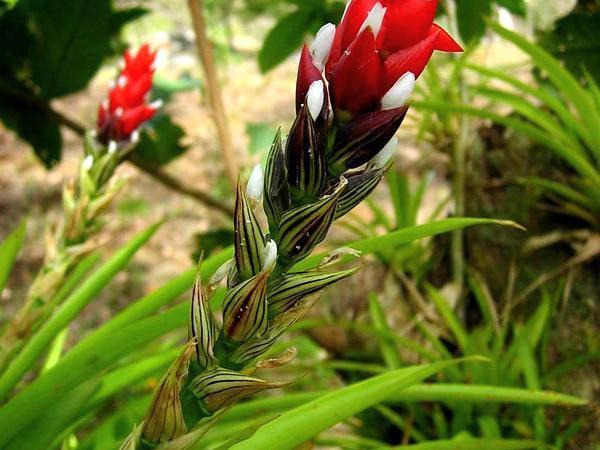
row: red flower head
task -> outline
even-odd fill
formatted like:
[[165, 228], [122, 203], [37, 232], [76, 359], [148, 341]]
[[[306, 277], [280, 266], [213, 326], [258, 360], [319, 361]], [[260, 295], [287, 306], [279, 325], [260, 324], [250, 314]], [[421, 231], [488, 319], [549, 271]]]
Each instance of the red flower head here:
[[[400, 107], [414, 85], [414, 81], [423, 71], [434, 51], [459, 52], [463, 49], [441, 28], [433, 22], [438, 0], [350, 0], [343, 18], [333, 35], [330, 24], [313, 45], [313, 64], [309, 64], [303, 59], [300, 66], [299, 80], [315, 80], [314, 68], [324, 65], [326, 77], [329, 82], [331, 100], [335, 112], [345, 112], [354, 115], [378, 110]], [[305, 92], [306, 88], [298, 85], [297, 92]], [[322, 54], [327, 55], [324, 61]]]
[[134, 56], [127, 51], [123, 54], [123, 68], [116, 82], [111, 88], [107, 99], [101, 103], [98, 113], [97, 124], [97, 132], [98, 140], [106, 145], [111, 141], [120, 142], [130, 140], [135, 140], [135, 131], [145, 122], [153, 117], [157, 109], [161, 106], [161, 102], [157, 101], [149, 104], [147, 98], [152, 85], [153, 76], [156, 53], [151, 51], [148, 45], [143, 45]]

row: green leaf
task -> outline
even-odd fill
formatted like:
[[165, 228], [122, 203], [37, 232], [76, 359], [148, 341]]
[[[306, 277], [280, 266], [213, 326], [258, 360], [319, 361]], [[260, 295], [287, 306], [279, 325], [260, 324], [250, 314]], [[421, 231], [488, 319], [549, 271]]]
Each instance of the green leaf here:
[[31, 369], [37, 358], [45, 351], [52, 341], [79, 313], [127, 264], [135, 254], [150, 238], [162, 223], [158, 223], [150, 227], [135, 238], [118, 252], [105, 264], [81, 285], [79, 289], [69, 296], [56, 312], [36, 333], [12, 362], [0, 379], [0, 398], [4, 398], [27, 371]]
[[[494, 22], [488, 20], [488, 24], [497, 34], [511, 42], [530, 56], [535, 66], [545, 72], [550, 80], [563, 95], [563, 97], [572, 103], [575, 107], [582, 122], [586, 124], [590, 129], [594, 129], [596, 125], [600, 120], [600, 113], [596, 109], [592, 98], [579, 83], [577, 79], [554, 58], [554, 57], [541, 47], [529, 41], [525, 38], [511, 31], [506, 29]], [[597, 143], [589, 149], [600, 155], [600, 138], [597, 137], [593, 140]]]
[[413, 450], [483, 450], [518, 450], [539, 448], [541, 444], [539, 442], [530, 440], [514, 440], [492, 439], [469, 439], [440, 440], [417, 444], [402, 446], [402, 449]]
[[31, 60], [32, 79], [39, 87], [43, 98], [50, 99], [80, 90], [84, 87], [99, 68], [103, 59], [110, 51], [109, 43], [111, 35], [111, 0], [99, 0], [92, 2], [76, 0], [22, 0], [17, 7], [26, 9], [29, 14], [29, 28], [35, 30], [37, 44]]
[[527, 122], [523, 120], [494, 113], [488, 110], [468, 105], [457, 105], [444, 102], [430, 101], [413, 102], [414, 107], [430, 110], [459, 113], [471, 115], [487, 119], [506, 126], [527, 136], [545, 146], [568, 163], [581, 175], [590, 179], [588, 180], [600, 189], [600, 173], [591, 162], [575, 150], [565, 147], [551, 138], [548, 134]]
[[46, 410], [36, 425], [35, 432], [21, 433], [16, 436], [4, 450], [24, 450], [22, 449], [38, 450], [54, 448], [57, 440], [64, 433], [58, 433], [57, 430], [64, 430], [71, 427], [81, 418], [79, 414], [82, 407], [90, 396], [91, 397], [98, 388], [99, 382], [95, 382], [82, 385], [72, 391], [58, 402], [51, 410]]
[[[410, 402], [432, 402], [498, 404], [552, 405], [563, 406], [582, 406], [587, 404], [586, 400], [560, 393], [545, 391], [536, 391], [527, 389], [485, 385], [428, 383], [410, 386], [404, 390], [390, 395], [386, 402], [390, 404], [398, 404]], [[285, 395], [254, 400], [239, 404], [233, 407], [223, 418], [224, 423], [246, 420], [256, 417], [257, 411], [266, 414], [282, 412], [314, 400], [326, 394], [325, 390], [316, 392], [286, 393]]]
[[[156, 338], [187, 324], [189, 307], [186, 303], [149, 318], [147, 317], [192, 288], [195, 270], [190, 269], [150, 294], [137, 301], [97, 330], [87, 336], [73, 348], [50, 370], [39, 377], [8, 402], [0, 408], [0, 423], [6, 424], [15, 433], [34, 422], [39, 412], [49, 408], [68, 392], [80, 384], [89, 380], [128, 354], [151, 343]], [[222, 264], [231, 257], [231, 250], [227, 250], [204, 261], [202, 267], [202, 278], [208, 278]], [[15, 434], [4, 436], [0, 434], [0, 448], [10, 438]]]
[[240, 450], [246, 450], [274, 448], [281, 450], [292, 449], [315, 436], [325, 430], [363, 410], [382, 402], [394, 392], [399, 392], [460, 361], [445, 361], [428, 365], [410, 367], [389, 372], [329, 393], [317, 399], [283, 414], [257, 431], [250, 439], [236, 445], [231, 449]]
[[426, 289], [430, 300], [434, 303], [438, 312], [446, 325], [450, 330], [456, 339], [456, 342], [463, 352], [465, 352], [469, 343], [469, 335], [467, 330], [462, 325], [460, 320], [452, 310], [448, 302], [439, 291], [430, 285], [426, 285]]
[[188, 149], [181, 144], [181, 139], [186, 135], [181, 127], [172, 121], [171, 117], [166, 114], [157, 114], [144, 128], [139, 141], [133, 151], [136, 157], [154, 165], [164, 165], [183, 154]]
[[160, 99], [167, 103], [174, 94], [184, 92], [192, 91], [201, 89], [202, 85], [200, 80], [186, 73], [177, 79], [169, 79], [156, 74], [154, 76], [152, 88], [152, 97], [156, 99]]
[[512, 13], [519, 16], [524, 17], [527, 12], [527, 8], [525, 0], [495, 0], [496, 4], [505, 8]]
[[60, 161], [61, 157], [62, 138], [59, 127], [55, 122], [49, 119], [47, 111], [41, 105], [33, 104], [19, 103], [10, 99], [5, 97], [0, 92], [0, 119], [6, 127], [17, 133], [19, 137], [31, 145], [36, 155], [47, 169], [51, 168]]
[[19, 224], [0, 244], [0, 295], [1, 295], [5, 287], [12, 268], [17, 257], [20, 251], [24, 241], [26, 233], [26, 226], [27, 224], [24, 218]]
[[486, 385], [450, 384], [434, 383], [436, 384], [423, 384], [412, 386], [406, 390], [390, 396], [389, 403], [415, 402], [453, 402], [480, 403], [510, 403], [536, 405], [582, 406], [587, 404], [586, 400], [572, 396], [554, 392]]
[[[369, 309], [372, 323], [376, 330], [386, 333], [391, 333], [385, 313], [379, 301], [378, 296], [374, 293], [369, 294]], [[384, 360], [388, 368], [393, 369], [397, 369], [402, 366], [402, 363], [394, 342], [385, 339], [381, 339], [380, 344], [380, 349]]]
[[[390, 249], [422, 239], [435, 236], [456, 230], [479, 225], [499, 225], [522, 229], [522, 227], [514, 222], [508, 221], [489, 219], [467, 218], [452, 218], [438, 221], [422, 225], [400, 229], [382, 236], [376, 236], [350, 243], [347, 246], [364, 253], [374, 253]], [[294, 266], [294, 270], [305, 270], [317, 266], [325, 255], [312, 255]]]
[[456, 0], [456, 13], [460, 35], [465, 42], [476, 41], [480, 39], [484, 35], [486, 28], [484, 18], [489, 17], [492, 11], [492, 0]]
[[580, 137], [590, 147], [596, 144], [592, 136], [592, 130], [588, 130], [569, 109], [564, 103], [562, 99], [546, 89], [541, 89], [523, 82], [516, 77], [512, 76], [502, 69], [492, 69], [481, 66], [470, 64], [465, 64], [466, 68], [477, 72], [485, 76], [500, 80], [517, 89], [522, 97], [529, 95], [540, 100], [546, 108], [555, 114], [562, 120], [565, 131], [570, 130], [576, 135]]
[[132, 7], [132, 8], [117, 10], [113, 11], [111, 16], [110, 25], [111, 33], [115, 34], [119, 32], [123, 26], [132, 21], [136, 20], [149, 13], [151, 10], [141, 7]]
[[[0, 408], [0, 423], [6, 424], [7, 429], [12, 431], [6, 436], [0, 435], [0, 448], [13, 435], [34, 422], [39, 412], [47, 409], [67, 392], [82, 383], [89, 380], [125, 356], [151, 343], [155, 339], [178, 328], [186, 327], [189, 307], [187, 303], [172, 308], [153, 316], [150, 316], [184, 293], [189, 293], [194, 279], [194, 270], [190, 269], [150, 294], [134, 303], [100, 328], [87, 336], [73, 348], [50, 370], [35, 380], [7, 403]], [[513, 222], [506, 222], [487, 219], [450, 219], [430, 224], [397, 231], [385, 236], [375, 237], [349, 244], [350, 247], [357, 248], [366, 253], [377, 251], [468, 226], [491, 224], [498, 224], [516, 226]], [[202, 267], [202, 275], [205, 280], [228, 259], [232, 257], [232, 249], [227, 249], [204, 261]], [[321, 254], [310, 258], [303, 264], [305, 270], [316, 267], [325, 255]]]
[[587, 68], [588, 72], [594, 76], [596, 80], [600, 82], [600, 30], [598, 26], [600, 18], [600, 12], [591, 13], [575, 12], [556, 22], [554, 30], [539, 35], [539, 43], [557, 58], [564, 62], [568, 70], [582, 78], [584, 74], [583, 67]]
[[134, 424], [139, 422], [139, 419], [147, 410], [151, 400], [151, 396], [135, 397], [131, 396], [126, 403], [120, 405], [116, 412], [107, 414], [100, 418], [100, 422], [87, 434], [81, 438], [78, 448], [80, 450], [95, 450], [118, 449], [121, 444], [130, 432]]
[[258, 56], [260, 70], [264, 73], [269, 71], [282, 62], [296, 50], [301, 45], [305, 35], [315, 20], [315, 16], [313, 11], [309, 9], [300, 9], [282, 18], [270, 31], [266, 37]]
[[260, 154], [262, 155], [266, 155], [272, 145], [273, 137], [278, 132], [278, 127], [274, 127], [271, 123], [259, 122], [257, 123], [246, 123], [245, 130], [249, 140], [248, 152], [252, 155]]

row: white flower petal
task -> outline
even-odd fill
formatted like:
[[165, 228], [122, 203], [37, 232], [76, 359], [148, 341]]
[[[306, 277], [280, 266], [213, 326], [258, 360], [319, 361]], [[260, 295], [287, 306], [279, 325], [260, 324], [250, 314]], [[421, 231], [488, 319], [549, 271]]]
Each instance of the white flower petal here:
[[258, 203], [262, 198], [264, 187], [264, 177], [262, 167], [258, 163], [253, 169], [247, 184], [246, 193], [249, 200]]
[[415, 74], [408, 72], [401, 76], [397, 81], [382, 98], [382, 110], [387, 110], [397, 108], [405, 105], [410, 98], [414, 89], [416, 82]]
[[117, 144], [114, 140], [110, 140], [108, 146], [108, 153], [110, 154], [115, 154], [118, 148]]
[[149, 104], [149, 106], [150, 108], [156, 110], [160, 109], [163, 105], [164, 104], [162, 99], [158, 99]]
[[273, 240], [269, 240], [266, 245], [263, 254], [263, 270], [272, 270], [276, 263], [278, 256], [278, 250], [276, 242]]
[[310, 48], [311, 56], [312, 54], [314, 64], [321, 70], [323, 70], [329, 57], [336, 30], [335, 24], [328, 23], [319, 30]]
[[312, 83], [308, 91], [306, 101], [311, 117], [316, 121], [320, 114], [323, 108], [324, 100], [325, 102], [324, 93], [324, 84], [322, 80], [319, 80]]
[[92, 169], [94, 163], [94, 159], [93, 155], [90, 154], [85, 157], [82, 163], [82, 168], [86, 171], [88, 171]]
[[377, 37], [381, 29], [382, 25], [387, 9], [378, 2], [374, 6], [368, 14], [359, 31], [359, 34], [368, 27], [370, 27], [375, 37]]
[[130, 141], [132, 144], [136, 144], [138, 143], [140, 138], [140, 134], [139, 129], [137, 129], [132, 132], [130, 137]]
[[398, 138], [395, 135], [384, 147], [371, 161], [369, 165], [372, 169], [381, 169], [385, 167], [389, 162], [392, 158], [397, 147], [399, 142]]

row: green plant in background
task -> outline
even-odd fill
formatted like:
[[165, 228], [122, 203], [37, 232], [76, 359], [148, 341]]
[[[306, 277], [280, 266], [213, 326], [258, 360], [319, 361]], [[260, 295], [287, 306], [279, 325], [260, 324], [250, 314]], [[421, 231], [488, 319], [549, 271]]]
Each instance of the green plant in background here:
[[[589, 87], [582, 87], [576, 78], [540, 47], [511, 32], [491, 23], [495, 31], [527, 53], [538, 68], [545, 72], [553, 90], [532, 87], [501, 70], [490, 69], [467, 63], [466, 68], [477, 72], [486, 77], [501, 81], [515, 90], [513, 91], [481, 86], [474, 89], [476, 93], [496, 103], [503, 103], [511, 107], [520, 117], [503, 116], [487, 109], [441, 102], [423, 102], [418, 105], [431, 110], [468, 114], [497, 122], [521, 133], [544, 146], [567, 164], [574, 171], [574, 176], [567, 183], [560, 183], [549, 180], [536, 179], [523, 181], [543, 189], [556, 199], [564, 212], [585, 220], [593, 227], [597, 227], [600, 210], [600, 174], [598, 170], [600, 141], [593, 128], [600, 116], [599, 90], [593, 79], [588, 78]], [[540, 102], [543, 108], [536, 107], [530, 102]]]
[[[515, 322], [509, 315], [494, 309], [494, 302], [480, 276], [472, 271], [469, 276], [469, 285], [475, 301], [480, 308], [481, 321], [477, 326], [467, 328], [453, 310], [442, 294], [431, 286], [427, 286], [427, 297], [435, 306], [438, 322], [417, 319], [417, 331], [410, 337], [396, 335], [391, 328], [378, 296], [373, 294], [370, 299], [370, 325], [359, 322], [346, 323], [334, 321], [333, 325], [355, 330], [364, 336], [378, 351], [373, 352], [373, 346], [347, 360], [322, 361], [312, 383], [329, 383], [331, 379], [341, 378], [346, 384], [372, 373], [382, 373], [412, 364], [415, 359], [435, 363], [457, 354], [484, 355], [489, 358], [489, 364], [472, 364], [448, 367], [436, 376], [437, 383], [412, 387], [387, 399], [384, 403], [358, 416], [360, 420], [349, 424], [348, 435], [330, 435], [318, 443], [344, 446], [343, 442], [354, 442], [344, 436], [355, 437], [354, 445], [347, 448], [388, 448], [399, 444], [439, 448], [463, 448], [462, 439], [472, 439], [473, 448], [492, 448], [515, 445], [519, 448], [534, 448], [546, 443], [560, 448], [571, 440], [582, 425], [580, 421], [566, 422], [559, 413], [546, 414], [543, 406], [574, 406], [583, 404], [574, 398], [540, 390], [556, 384], [558, 374], [565, 375], [564, 366], [548, 367], [548, 337], [553, 320], [557, 320], [556, 307], [559, 296], [551, 299], [545, 292], [540, 307], [524, 322]], [[275, 401], [266, 400], [259, 404], [274, 404], [264, 414], [277, 412]], [[503, 408], [501, 403], [512, 403], [511, 408]], [[577, 365], [565, 365], [573, 371]], [[306, 402], [305, 394], [297, 394]]]
[[[465, 366], [465, 370], [449, 367], [440, 377], [445, 382], [458, 385], [466, 383], [471, 386], [497, 386], [501, 391], [505, 389], [522, 388], [531, 391], [555, 387], [557, 379], [553, 378], [554, 368], [549, 366], [548, 336], [554, 321], [559, 320], [557, 308], [560, 298], [560, 292], [552, 297], [544, 290], [539, 306], [523, 322], [515, 320], [510, 310], [497, 311], [495, 306], [498, 302], [492, 298], [482, 277], [477, 272], [470, 272], [468, 278], [471, 298], [476, 304], [480, 322], [467, 328], [446, 299], [437, 289], [426, 285], [427, 299], [434, 305], [439, 321], [435, 323], [418, 322], [417, 327], [425, 344], [424, 348], [433, 361], [453, 355], [484, 355], [490, 359], [490, 364]], [[444, 439], [463, 433], [478, 435], [490, 439], [509, 438], [530, 438], [561, 448], [574, 436], [582, 425], [580, 421], [565, 422], [557, 411], [548, 416], [542, 407], [534, 407], [526, 401], [522, 407], [515, 406], [506, 411], [496, 406], [478, 405], [465, 398], [458, 400], [448, 397], [443, 405], [382, 409], [377, 412], [389, 421], [389, 427], [400, 427], [402, 432], [416, 442], [425, 442], [433, 438]], [[381, 354], [387, 365], [404, 364], [392, 340], [380, 338]], [[376, 312], [380, 308], [376, 306], [371, 310], [373, 324], [381, 323], [382, 319]], [[589, 348], [584, 353], [591, 354], [595, 349]], [[369, 436], [369, 425], [364, 430]], [[371, 300], [377, 305], [377, 297]]]
[[577, 7], [571, 13], [557, 21], [551, 30], [537, 31], [536, 36], [538, 43], [554, 56], [565, 63], [566, 68], [580, 79], [586, 76], [586, 71], [595, 79], [596, 83], [600, 82], [600, 37], [597, 26], [600, 16], [600, 4], [593, 0], [587, 1], [583, 0], [578, 2]]
[[[112, 0], [101, 0], [93, 3], [79, 0], [57, 1], [24, 0], [17, 2], [0, 16], [0, 119], [7, 128], [13, 130], [22, 139], [30, 144], [38, 157], [48, 169], [60, 161], [63, 143], [59, 127], [64, 126], [82, 135], [85, 129], [77, 121], [58, 111], [51, 105], [52, 101], [80, 91], [86, 87], [100, 68], [103, 61], [122, 52], [125, 45], [118, 39], [122, 27], [147, 13], [145, 8], [114, 9]], [[166, 114], [159, 114], [153, 122], [152, 133], [144, 133], [136, 156], [152, 163], [164, 163], [180, 155], [185, 150], [178, 142], [183, 132]], [[146, 150], [150, 145], [152, 152]]]
[[[519, 320], [506, 311], [497, 311], [481, 277], [469, 272], [466, 295], [481, 317], [475, 325], [451, 309], [442, 294], [425, 283], [434, 253], [430, 237], [475, 225], [512, 223], [481, 219], [449, 219], [417, 225], [417, 213], [430, 180], [426, 177], [412, 190], [407, 176], [389, 169], [390, 137], [382, 125], [361, 128], [361, 114], [344, 121], [344, 108], [334, 108], [333, 122], [326, 104], [329, 96], [320, 74], [315, 80], [314, 70], [300, 71], [298, 114], [287, 141], [277, 137], [269, 155], [264, 183], [256, 168], [246, 189], [238, 185], [234, 241], [235, 247], [205, 257], [197, 274], [191, 269], [135, 302], [67, 349], [63, 348], [66, 329], [86, 305], [92, 302], [158, 228], [157, 224], [139, 235], [95, 271], [98, 255], [92, 254], [74, 264], [56, 296], [61, 305], [36, 331], [0, 381], [0, 396], [8, 399], [0, 408], [0, 447], [12, 450], [62, 448], [92, 450], [116, 449], [134, 428], [123, 448], [294, 448], [306, 442], [345, 448], [389, 448], [408, 441], [414, 449], [506, 449], [539, 448], [547, 441], [561, 448], [579, 424], [546, 432], [543, 406], [582, 405], [584, 400], [540, 389], [559, 388], [558, 376], [581, 362], [579, 355], [558, 367], [547, 363], [548, 335], [555, 313], [557, 298], [543, 291], [540, 305], [528, 320]], [[366, 358], [324, 359], [322, 349], [304, 337], [274, 342], [285, 330], [305, 330], [324, 322], [300, 318], [317, 299], [307, 295], [353, 273], [354, 269], [330, 272], [332, 262], [350, 262], [354, 253], [371, 254], [400, 273], [406, 271], [436, 309], [425, 303], [428, 323], [416, 320], [421, 337], [397, 335], [388, 324], [388, 315], [375, 294], [368, 299], [372, 324], [340, 323], [336, 325], [364, 333], [377, 350]], [[346, 214], [343, 221], [361, 240], [339, 243], [352, 249], [310, 255], [333, 221], [363, 201], [387, 173], [394, 213], [389, 218], [377, 203], [368, 200], [374, 219], [369, 223]], [[24, 224], [0, 244], [0, 293], [24, 238]], [[237, 398], [282, 385], [262, 380], [266, 370], [280, 375], [291, 369], [292, 378], [303, 375], [283, 393], [232, 405]], [[318, 45], [303, 54], [305, 70], [319, 60]], [[193, 286], [192, 304], [175, 302]], [[181, 342], [186, 324], [192, 338], [182, 351]], [[368, 147], [364, 165], [350, 159]], [[437, 218], [448, 200], [442, 200], [430, 218]], [[406, 85], [393, 93], [405, 102]], [[292, 345], [296, 346], [302, 362], [294, 363]], [[419, 384], [433, 375], [441, 383]], [[92, 161], [101, 161], [105, 149], [99, 149]], [[295, 386], [311, 386], [308, 392], [294, 392]], [[260, 204], [263, 194], [268, 234]], [[213, 318], [223, 308], [223, 324]], [[16, 385], [27, 371], [33, 375]], [[452, 357], [470, 355], [467, 359], [452, 361]], [[365, 432], [375, 414], [375, 425]], [[211, 280], [205, 289], [199, 280]], [[344, 425], [327, 432], [337, 422]], [[455, 112], [441, 109], [450, 118]], [[48, 351], [45, 363], [38, 361]], [[227, 287], [218, 285], [226, 277]], [[491, 358], [486, 362], [475, 354]]]
[[[124, 66], [108, 96], [99, 108], [97, 128], [86, 136], [84, 147], [84, 156], [77, 178], [64, 186], [63, 195], [63, 221], [50, 230], [46, 238], [46, 252], [44, 264], [32, 284], [21, 308], [7, 325], [0, 337], [0, 374], [10, 380], [5, 386], [12, 388], [24, 373], [26, 367], [12, 365], [11, 360], [41, 325], [65, 299], [61, 292], [66, 280], [82, 261], [84, 257], [99, 247], [97, 235], [102, 225], [100, 217], [123, 186], [124, 180], [113, 177], [118, 166], [132, 150], [139, 138], [140, 127], [154, 115], [160, 105], [156, 103], [147, 104], [147, 95], [152, 85], [155, 55], [147, 46], [143, 46], [135, 56], [126, 51], [124, 58]], [[1, 397], [9, 393], [6, 387]]]

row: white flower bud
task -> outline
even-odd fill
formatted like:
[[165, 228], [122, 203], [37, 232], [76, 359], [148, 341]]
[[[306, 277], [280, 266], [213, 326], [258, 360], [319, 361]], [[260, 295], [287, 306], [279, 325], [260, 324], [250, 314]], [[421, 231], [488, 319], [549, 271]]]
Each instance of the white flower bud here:
[[116, 152], [118, 148], [117, 144], [114, 140], [110, 140], [108, 146], [108, 153], [112, 155], [112, 154], [116, 153]]
[[132, 144], [136, 144], [139, 142], [140, 136], [139, 129], [135, 129], [131, 134], [130, 137], [130, 141]]
[[247, 184], [246, 193], [247, 198], [251, 201], [257, 203], [261, 201], [263, 193], [264, 187], [264, 176], [262, 168], [260, 164], [257, 164], [253, 169], [250, 176]]
[[315, 39], [310, 48], [310, 51], [313, 58], [313, 63], [321, 70], [323, 70], [329, 57], [330, 53], [336, 30], [335, 25], [328, 23], [321, 28], [316, 35]]
[[162, 99], [158, 99], [150, 103], [149, 107], [152, 109], [156, 110], [160, 109], [163, 105], [163, 101]]
[[324, 84], [322, 80], [319, 80], [312, 83], [309, 88], [306, 101], [311, 117], [316, 121], [320, 114], [323, 108], [324, 100]]
[[383, 97], [381, 102], [382, 106], [381, 110], [388, 110], [404, 106], [410, 98], [414, 89], [416, 82], [415, 76], [412, 72], [407, 72], [396, 81], [396, 82]]
[[399, 142], [398, 138], [395, 135], [384, 147], [371, 161], [369, 167], [376, 170], [384, 168], [389, 162], [392, 158], [397, 147]]
[[85, 157], [82, 163], [82, 166], [83, 170], [88, 171], [92, 169], [94, 163], [94, 159], [93, 155], [90, 154]]
[[276, 263], [278, 256], [278, 250], [276, 242], [273, 240], [269, 240], [266, 245], [263, 252], [263, 270], [272, 270]]
[[378, 2], [374, 6], [368, 14], [359, 31], [359, 34], [368, 27], [370, 27], [376, 39], [381, 29], [382, 25], [387, 9]]

